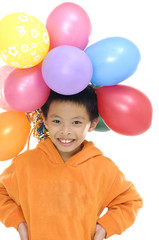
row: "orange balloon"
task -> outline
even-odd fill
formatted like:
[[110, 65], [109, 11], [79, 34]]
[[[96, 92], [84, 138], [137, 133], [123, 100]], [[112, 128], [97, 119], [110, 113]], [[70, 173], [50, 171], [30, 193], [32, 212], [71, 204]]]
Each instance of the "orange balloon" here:
[[8, 160], [14, 157], [23, 150], [27, 141], [31, 127], [30, 123], [29, 122], [25, 113], [16, 111], [7, 111], [9, 112], [4, 112], [0, 114], [0, 161], [3, 161]]

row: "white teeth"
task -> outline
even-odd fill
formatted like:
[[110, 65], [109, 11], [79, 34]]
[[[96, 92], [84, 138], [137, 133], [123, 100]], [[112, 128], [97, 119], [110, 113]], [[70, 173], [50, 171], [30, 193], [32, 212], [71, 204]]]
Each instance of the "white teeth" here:
[[72, 140], [62, 139], [59, 140], [63, 143], [68, 143], [72, 142]]

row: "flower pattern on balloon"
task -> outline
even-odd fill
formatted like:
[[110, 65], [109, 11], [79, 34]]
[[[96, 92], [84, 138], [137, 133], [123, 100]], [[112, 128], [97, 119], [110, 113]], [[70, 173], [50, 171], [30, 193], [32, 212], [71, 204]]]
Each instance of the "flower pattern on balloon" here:
[[10, 62], [11, 66], [16, 67], [14, 68], [19, 67], [20, 67], [20, 64], [16, 62], [11, 62], [11, 64]]
[[34, 51], [30, 53], [32, 55], [30, 56], [35, 56], [36, 55], [36, 51]]
[[38, 56], [35, 56], [34, 60], [35, 62], [39, 62], [41, 58], [41, 55], [36, 55]]
[[25, 27], [23, 26], [17, 26], [14, 28], [18, 31], [19, 35], [19, 38], [22, 38], [26, 33]]
[[8, 57], [5, 53], [5, 52], [1, 50], [0, 52], [0, 56], [2, 60], [6, 60], [7, 62]]
[[21, 47], [21, 51], [24, 52], [28, 52], [29, 50], [29, 46], [27, 44], [23, 44]]
[[30, 65], [26, 65], [22, 68], [29, 68], [34, 66], [32, 65], [31, 63]]
[[13, 56], [15, 57], [19, 52], [16, 48], [15, 46], [11, 47], [8, 47], [8, 53]]
[[28, 22], [29, 20], [27, 16], [23, 15], [19, 15], [18, 18], [21, 22]]
[[43, 32], [43, 40], [47, 45], [49, 42], [49, 38], [47, 33], [45, 32]]
[[38, 30], [36, 29], [32, 29], [30, 32], [32, 37], [34, 38], [38, 38], [39, 34]]
[[32, 48], [36, 48], [37, 46], [37, 44], [33, 42], [31, 45]]

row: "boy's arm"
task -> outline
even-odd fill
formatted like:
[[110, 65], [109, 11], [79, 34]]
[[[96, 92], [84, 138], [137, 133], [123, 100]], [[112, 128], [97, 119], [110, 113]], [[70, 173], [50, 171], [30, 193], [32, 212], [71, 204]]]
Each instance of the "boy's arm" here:
[[18, 231], [18, 226], [21, 222], [25, 222], [26, 221], [24, 217], [23, 213], [20, 206], [21, 205], [16, 202], [19, 202], [18, 190], [18, 186], [16, 176], [15, 169], [15, 165], [14, 160], [11, 165], [0, 175], [0, 221], [7, 227], [13, 227], [17, 229]]
[[23, 222], [19, 224], [18, 229], [18, 230], [20, 237], [21, 240], [28, 240], [28, 232], [27, 223], [25, 222]]
[[118, 172], [115, 179], [113, 184], [110, 189], [110, 191], [105, 202], [104, 203], [102, 209], [106, 208], [107, 206], [108, 210], [106, 214], [100, 218], [99, 218], [97, 222], [102, 226], [103, 226], [107, 233], [106, 238], [108, 238], [113, 235], [116, 234], [120, 234], [133, 224], [139, 210], [143, 205], [142, 199], [132, 183], [128, 181], [126, 181], [125, 177], [122, 172], [118, 171]]

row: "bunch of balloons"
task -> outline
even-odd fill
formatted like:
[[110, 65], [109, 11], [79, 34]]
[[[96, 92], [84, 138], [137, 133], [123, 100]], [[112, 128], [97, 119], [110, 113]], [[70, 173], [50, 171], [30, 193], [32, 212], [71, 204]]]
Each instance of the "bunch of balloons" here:
[[17, 155], [24, 147], [30, 131], [30, 124], [25, 114], [34, 111], [42, 106], [46, 101], [49, 95], [51, 89], [61, 94], [68, 95], [75, 94], [81, 91], [91, 82], [96, 88], [100, 119], [96, 131], [107, 131], [110, 129], [118, 133], [131, 136], [140, 134], [144, 132], [150, 127], [152, 118], [152, 107], [148, 98], [141, 92], [136, 89], [126, 86], [118, 84], [132, 75], [136, 70], [140, 61], [140, 52], [136, 45], [128, 39], [120, 37], [109, 37], [93, 44], [88, 47], [87, 46], [91, 32], [91, 22], [86, 12], [78, 5], [74, 3], [66, 2], [56, 7], [50, 14], [47, 19], [45, 26], [36, 18], [23, 13], [14, 13], [6, 16], [0, 20], [0, 57], [7, 65], [0, 67], [0, 108], [8, 111], [0, 113], [0, 160], [7, 160]]

